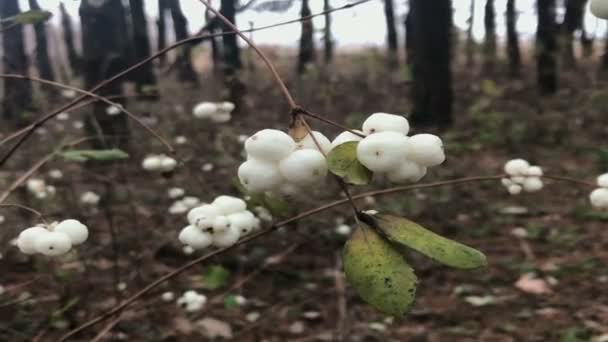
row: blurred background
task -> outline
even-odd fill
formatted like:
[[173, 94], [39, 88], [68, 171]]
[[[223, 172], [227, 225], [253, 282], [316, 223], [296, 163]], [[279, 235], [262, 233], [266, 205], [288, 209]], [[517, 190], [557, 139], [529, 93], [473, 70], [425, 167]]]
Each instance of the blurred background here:
[[[176, 209], [185, 196], [205, 203], [222, 194], [242, 195], [234, 180], [246, 137], [263, 128], [287, 129], [291, 119], [288, 106], [272, 77], [256, 53], [198, 0], [0, 0], [2, 48], [0, 151], [4, 157], [22, 134], [14, 133], [75, 99], [75, 91], [13, 76], [28, 75], [87, 90], [167, 47], [168, 51], [95, 92], [121, 104], [175, 146], [179, 165], [173, 173], [155, 174], [143, 170], [140, 163], [147, 155], [167, 153], [165, 147], [123, 114], [109, 109], [108, 104], [88, 98], [65, 110], [36, 130], [0, 169], [0, 203], [21, 203], [40, 211], [50, 221], [73, 217], [87, 224], [92, 235], [87, 243], [64, 257], [54, 259], [20, 254], [13, 242], [21, 230], [40, 222], [31, 212], [0, 207], [0, 341], [52, 341], [132, 295], [153, 280], [204, 253], [182, 249], [176, 234], [187, 224], [184, 212]], [[588, 203], [588, 189], [552, 182], [540, 193], [511, 197], [500, 184], [491, 182], [422, 190], [359, 201], [362, 209], [376, 209], [405, 216], [434, 231], [482, 250], [488, 256], [489, 268], [472, 272], [453, 271], [411, 252], [407, 255], [420, 280], [415, 307], [404, 319], [385, 317], [363, 302], [347, 284], [342, 273], [341, 248], [356, 224], [347, 206], [313, 216], [192, 268], [137, 301], [120, 315], [83, 331], [73, 341], [184, 341], [195, 340], [274, 341], [608, 341], [607, 212], [594, 211]], [[541, 166], [547, 173], [589, 180], [608, 169], [608, 85], [608, 40], [606, 21], [591, 16], [587, 0], [366, 0], [223, 0], [210, 3], [242, 30], [272, 61], [300, 106], [356, 130], [374, 112], [399, 113], [407, 116], [415, 132], [433, 132], [443, 137], [448, 161], [430, 172], [424, 182], [501, 173], [505, 161], [519, 156]], [[341, 197], [339, 187], [330, 182], [287, 196], [269, 210], [275, 221]], [[53, 152], [68, 146], [87, 148], [120, 148], [130, 154], [127, 160], [79, 163]], [[191, 109], [202, 101], [231, 101], [237, 106], [229, 122], [216, 123], [194, 118]], [[162, 294], [172, 292], [176, 296], [193, 289], [209, 297], [204, 310], [187, 314]], [[41, 198], [24, 186], [27, 179], [40, 179], [53, 190]], [[340, 130], [315, 120], [312, 127], [333, 138]], [[358, 193], [391, 185], [376, 184], [353, 189]], [[48, 20], [31, 19], [23, 13], [49, 14]]]

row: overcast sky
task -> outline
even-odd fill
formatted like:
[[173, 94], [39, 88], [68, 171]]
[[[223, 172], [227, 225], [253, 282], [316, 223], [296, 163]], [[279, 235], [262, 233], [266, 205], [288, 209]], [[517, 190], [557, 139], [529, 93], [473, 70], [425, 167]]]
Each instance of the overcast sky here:
[[[372, 0], [371, 2], [333, 14], [333, 30], [335, 38], [340, 46], [363, 45], [380, 45], [384, 43], [386, 33], [383, 12], [382, 0]], [[237, 24], [242, 28], [248, 28], [251, 21], [255, 25], [264, 25], [281, 22], [298, 17], [299, 6], [295, 6], [290, 11], [280, 14], [249, 11], [237, 15]], [[258, 43], [295, 45], [301, 29], [297, 23], [278, 28], [256, 32], [254, 38]], [[535, 0], [517, 0], [517, 7], [520, 14], [518, 22], [518, 30], [525, 36], [530, 36], [534, 34], [536, 27]], [[189, 22], [191, 32], [197, 31], [204, 23], [204, 6], [197, 0], [181, 0], [182, 6]], [[80, 0], [38, 0], [41, 7], [57, 13], [60, 2], [64, 2], [70, 13], [77, 19]], [[464, 29], [467, 25], [470, 2], [463, 0], [454, 0], [454, 16], [455, 24]], [[585, 24], [589, 31], [598, 35], [603, 35], [606, 24], [587, 13]], [[483, 26], [483, 6], [485, 1], [477, 0], [475, 35], [477, 39], [481, 39], [484, 33]], [[504, 12], [506, 0], [496, 0], [498, 34], [503, 35], [505, 30]], [[150, 17], [155, 19], [158, 14], [157, 0], [144, 0], [147, 12]], [[405, 0], [394, 0], [397, 7], [399, 29], [402, 30], [402, 19], [406, 9]], [[310, 0], [313, 13], [322, 11], [323, 0]], [[346, 4], [348, 0], [331, 0], [332, 6], [336, 7]], [[314, 22], [317, 28], [322, 28], [324, 24], [323, 17], [317, 17]], [[28, 9], [27, 0], [21, 0], [22, 9]], [[214, 0], [214, 5], [219, 7], [219, 0]], [[56, 15], [53, 21], [59, 20]]]

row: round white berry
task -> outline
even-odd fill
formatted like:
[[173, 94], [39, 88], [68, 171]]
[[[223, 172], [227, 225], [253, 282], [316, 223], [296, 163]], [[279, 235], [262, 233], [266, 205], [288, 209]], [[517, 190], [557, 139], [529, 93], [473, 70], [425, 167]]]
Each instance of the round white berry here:
[[445, 155], [442, 141], [438, 136], [431, 134], [417, 134], [410, 137], [409, 142], [408, 159], [426, 167], [430, 167], [439, 165], [445, 161]]
[[246, 211], [241, 212], [232, 214], [228, 216], [230, 223], [231, 227], [237, 229], [241, 235], [247, 235], [253, 230], [256, 225], [256, 219], [252, 212]]
[[520, 159], [514, 159], [509, 161], [505, 164], [504, 169], [505, 173], [511, 176], [525, 176], [530, 166], [529, 164], [526, 160]]
[[521, 185], [517, 184], [513, 184], [507, 188], [509, 193], [512, 195], [517, 195], [521, 193], [523, 189], [523, 188]]
[[405, 160], [407, 161], [402, 162], [400, 166], [394, 170], [390, 171], [387, 175], [389, 180], [396, 183], [407, 182], [417, 182], [423, 178], [426, 174], [427, 168], [409, 160]]
[[142, 168], [148, 171], [156, 171], [161, 169], [162, 162], [162, 158], [158, 156], [148, 156], [143, 160], [142, 164]]
[[510, 179], [516, 184], [524, 185], [523, 184], [527, 177], [521, 176], [514, 176]]
[[249, 157], [264, 161], [273, 162], [277, 162], [288, 156], [288, 155], [296, 149], [296, 142], [287, 134], [281, 131], [272, 129], [266, 129], [256, 133], [245, 141], [245, 149]]
[[239, 198], [231, 196], [222, 195], [216, 198], [212, 203], [212, 205], [219, 209], [223, 215], [228, 215], [246, 210], [247, 206], [246, 202]]
[[238, 176], [240, 181], [247, 190], [248, 191], [254, 193], [269, 191], [278, 187], [283, 181], [278, 165], [271, 163], [255, 159], [251, 159], [241, 164], [238, 170]]
[[213, 234], [213, 245], [220, 248], [224, 248], [229, 247], [235, 244], [239, 240], [240, 236], [240, 232], [236, 228], [231, 226], [224, 231]]
[[368, 117], [364, 122], [362, 127], [364, 134], [368, 135], [387, 131], [396, 132], [407, 135], [409, 131], [409, 124], [408, 120], [404, 117], [400, 115], [389, 114], [385, 113], [375, 113]]
[[235, 108], [235, 104], [231, 102], [229, 102], [225, 101], [227, 102], [222, 102], [217, 105], [219, 110], [224, 112], [231, 113]]
[[27, 254], [35, 254], [37, 251], [35, 247], [35, 241], [40, 237], [50, 232], [46, 229], [41, 227], [32, 227], [24, 230], [20, 233], [17, 239], [17, 246], [22, 253]]
[[169, 172], [173, 170], [174, 170], [177, 165], [177, 161], [175, 159], [165, 156], [162, 158], [161, 159], [160, 170], [164, 172]]
[[49, 232], [42, 235], [35, 239], [34, 245], [37, 252], [47, 256], [58, 256], [63, 255], [69, 252], [72, 246], [71, 240], [67, 234], [60, 232]]
[[[348, 131], [345, 131], [340, 134], [332, 141], [331, 146], [332, 149], [335, 148], [340, 145], [349, 142], [356, 142], [360, 141], [364, 138]], [[359, 133], [363, 133], [360, 131], [353, 131]]]
[[213, 227], [213, 232], [214, 234], [226, 231], [230, 228], [231, 224], [227, 216], [219, 216], [214, 219], [212, 229]]
[[200, 204], [200, 199], [196, 197], [192, 196], [187, 196], [182, 199], [182, 203], [189, 208], [193, 208]]
[[168, 292], [164, 292], [161, 297], [163, 301], [168, 302], [170, 302], [174, 300], [174, 293], [170, 291], [166, 291]]
[[[317, 131], [312, 131], [311, 134], [306, 135], [302, 140], [297, 143], [296, 148], [299, 149], [308, 149], [319, 150], [315, 142], [315, 138], [321, 149], [324, 154], [328, 154], [332, 147], [331, 143], [327, 137], [321, 133]], [[314, 140], [313, 138], [314, 135]]]
[[214, 219], [222, 214], [221, 210], [217, 207], [213, 205], [205, 204], [204, 205], [194, 208], [189, 211], [187, 215], [188, 222], [192, 225], [196, 226], [200, 229], [208, 228], [212, 226]]
[[515, 182], [510, 178], [503, 178], [502, 177], [501, 182], [505, 187], [508, 187], [515, 184]]
[[526, 175], [532, 177], [539, 177], [543, 176], [543, 169], [538, 166], [530, 166], [527, 170]]
[[310, 149], [306, 149], [304, 150], [297, 150], [281, 161], [279, 165], [279, 169], [282, 175], [290, 182], [297, 185], [305, 185], [318, 183], [326, 177], [328, 170], [325, 157], [318, 150]]
[[597, 181], [597, 185], [600, 187], [604, 188], [608, 188], [608, 173], [598, 176]]
[[543, 188], [543, 184], [542, 180], [538, 177], [528, 177], [524, 180], [523, 185], [523, 190], [527, 192], [536, 192], [542, 189]]
[[357, 157], [360, 162], [369, 169], [374, 172], [389, 172], [397, 168], [406, 157], [409, 147], [408, 139], [404, 134], [387, 131], [373, 134], [360, 141], [357, 147]]
[[69, 237], [71, 241], [72, 245], [78, 245], [84, 243], [87, 239], [89, 234], [88, 229], [85, 225], [78, 221], [73, 219], [69, 219], [61, 222], [56, 226], [54, 227], [53, 231], [65, 233]]
[[608, 208], [608, 189], [604, 188], [599, 188], [597, 189], [596, 189], [592, 192], [591, 193], [589, 197], [592, 205], [597, 208], [603, 209]]
[[194, 226], [188, 226], [183, 228], [178, 237], [179, 241], [186, 245], [190, 246], [195, 249], [204, 249], [208, 247], [212, 244], [212, 236], [208, 233], [201, 230]]
[[193, 108], [193, 114], [196, 118], [203, 119], [209, 118], [215, 114], [218, 110], [218, 106], [214, 103], [208, 102], [202, 102], [198, 104]]
[[591, 13], [595, 16], [601, 19], [608, 19], [608, 2], [605, 0], [591, 0], [590, 7]]

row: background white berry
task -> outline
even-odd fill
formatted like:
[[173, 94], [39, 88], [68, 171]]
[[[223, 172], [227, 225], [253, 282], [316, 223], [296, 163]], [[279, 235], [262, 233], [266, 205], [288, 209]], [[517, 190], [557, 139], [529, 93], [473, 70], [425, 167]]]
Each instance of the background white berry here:
[[536, 192], [542, 189], [543, 188], [543, 184], [542, 180], [538, 177], [528, 177], [524, 180], [523, 185], [523, 187], [524, 191], [529, 192]]
[[53, 231], [65, 233], [69, 237], [71, 241], [72, 245], [78, 245], [84, 243], [87, 239], [89, 234], [88, 229], [85, 225], [78, 221], [73, 219], [69, 219], [61, 222], [56, 226], [54, 227]]
[[148, 156], [143, 160], [142, 164], [142, 168], [148, 171], [157, 171], [161, 169], [162, 158], [158, 156]]
[[375, 113], [368, 117], [364, 122], [362, 127], [364, 134], [368, 135], [388, 131], [397, 132], [402, 134], [407, 135], [409, 131], [409, 123], [407, 119], [401, 115], [397, 115], [385, 113]]
[[408, 158], [421, 166], [430, 167], [439, 165], [445, 161], [445, 155], [442, 141], [438, 136], [431, 134], [418, 134], [410, 137], [409, 141]]
[[47, 256], [60, 256], [65, 254], [69, 252], [72, 246], [71, 240], [67, 234], [60, 232], [49, 232], [36, 238], [34, 242], [35, 249], [37, 252]]
[[209, 118], [215, 114], [218, 110], [218, 106], [214, 103], [210, 102], [202, 102], [198, 104], [193, 108], [193, 115], [197, 118], [201, 119], [205, 119]]
[[543, 170], [538, 166], [530, 166], [527, 170], [526, 175], [528, 176], [535, 177], [539, 177], [543, 176]]
[[506, 173], [511, 176], [525, 176], [527, 173], [528, 169], [530, 165], [526, 160], [520, 159], [514, 159], [509, 161], [505, 164], [504, 169], [505, 173]]
[[326, 177], [328, 170], [325, 157], [317, 149], [306, 149], [302, 150], [297, 150], [281, 161], [279, 165], [279, 169], [283, 177], [288, 180], [288, 181], [297, 185], [304, 185], [318, 183], [322, 181]]
[[283, 181], [278, 165], [271, 163], [255, 159], [251, 159], [241, 164], [238, 170], [238, 176], [240, 181], [247, 190], [248, 191], [254, 193], [269, 191], [278, 187]]
[[599, 176], [598, 176], [597, 180], [597, 184], [599, 187], [608, 188], [608, 173], [607, 173]]
[[213, 242], [211, 234], [204, 232], [196, 227], [192, 226], [187, 226], [179, 233], [178, 239], [184, 244], [190, 246], [195, 249], [204, 249], [210, 246]]
[[427, 171], [427, 168], [409, 160], [404, 160], [396, 169], [391, 171], [387, 174], [388, 178], [391, 182], [399, 183], [406, 182], [417, 182], [425, 176]]
[[517, 195], [521, 193], [523, 189], [524, 188], [520, 185], [518, 184], [514, 184], [512, 185], [511, 185], [507, 188], [509, 193], [512, 195]]
[[[347, 142], [356, 142], [360, 141], [364, 138], [348, 131], [345, 131], [341, 133], [331, 142], [331, 147], [334, 148], [338, 146]], [[360, 131], [356, 131], [354, 132], [363, 133]]]
[[277, 162], [288, 156], [288, 155], [296, 149], [296, 142], [287, 134], [281, 131], [272, 129], [265, 129], [256, 133], [245, 141], [245, 149], [249, 157], [260, 160], [270, 162]]
[[306, 135], [303, 139], [296, 144], [296, 149], [308, 149], [319, 150], [313, 138], [314, 137], [321, 148], [321, 152], [322, 150], [324, 154], [328, 154], [332, 147], [332, 144], [326, 136], [321, 133], [317, 131], [312, 131], [311, 134]]
[[596, 189], [591, 193], [589, 197], [592, 205], [597, 208], [604, 209], [608, 208], [608, 189], [604, 188], [600, 188]]
[[394, 132], [382, 132], [371, 135], [360, 141], [357, 147], [357, 157], [360, 162], [369, 169], [374, 172], [389, 172], [397, 168], [406, 157], [408, 150], [408, 138], [402, 134]]
[[46, 229], [41, 227], [32, 227], [24, 230], [20, 233], [17, 239], [17, 246], [22, 253], [27, 254], [33, 254], [37, 253], [35, 245], [35, 241], [40, 237], [50, 232]]

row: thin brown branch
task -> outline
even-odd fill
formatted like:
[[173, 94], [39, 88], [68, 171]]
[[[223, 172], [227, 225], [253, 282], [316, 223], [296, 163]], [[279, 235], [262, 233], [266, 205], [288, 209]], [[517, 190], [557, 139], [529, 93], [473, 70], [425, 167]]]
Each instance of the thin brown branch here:
[[6, 203], [8, 204], [0, 204], [0, 208], [15, 208], [27, 211], [36, 215], [44, 222], [42, 223], [48, 224], [43, 214], [40, 212], [30, 207], [24, 205], [11, 203]]
[[300, 114], [305, 115], [325, 123], [351, 133], [357, 136], [364, 138], [366, 137], [365, 135], [359, 132], [353, 130], [334, 121], [323, 117], [321, 115], [315, 114], [305, 109], [301, 108], [297, 110]]

